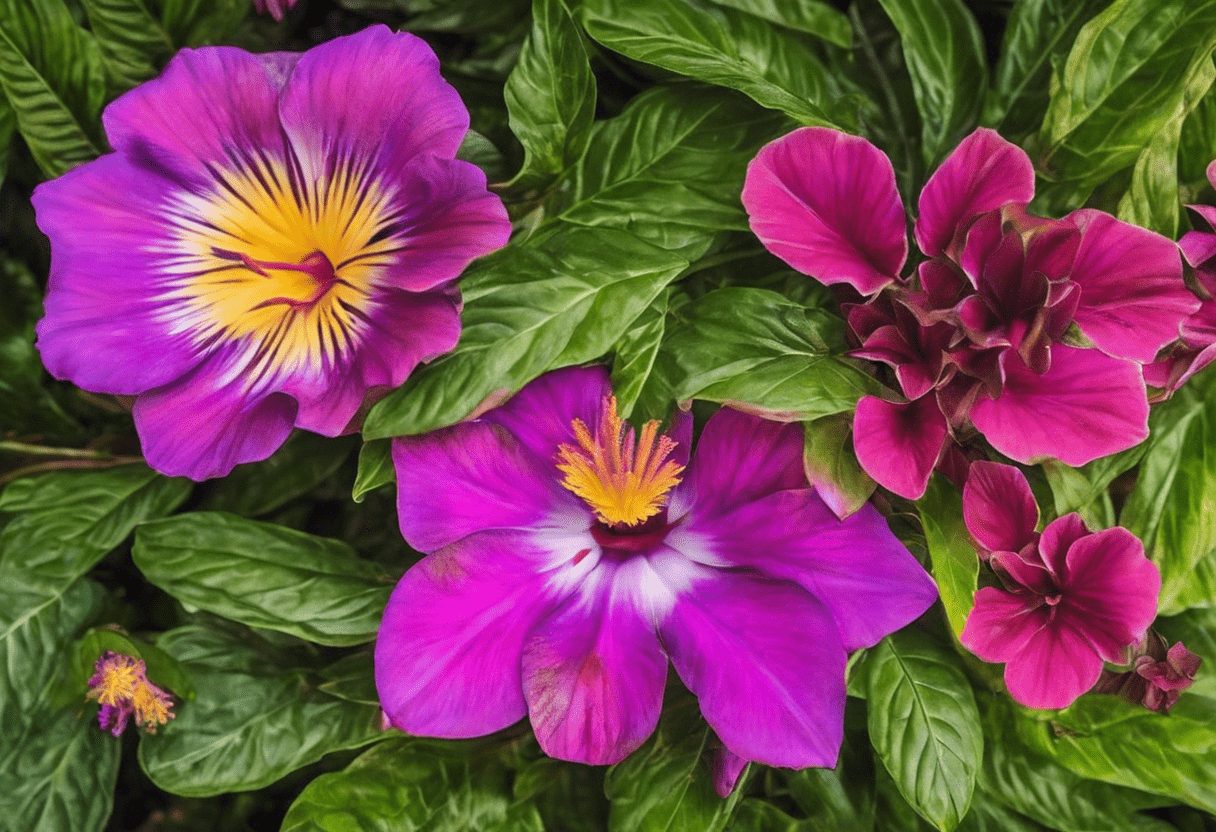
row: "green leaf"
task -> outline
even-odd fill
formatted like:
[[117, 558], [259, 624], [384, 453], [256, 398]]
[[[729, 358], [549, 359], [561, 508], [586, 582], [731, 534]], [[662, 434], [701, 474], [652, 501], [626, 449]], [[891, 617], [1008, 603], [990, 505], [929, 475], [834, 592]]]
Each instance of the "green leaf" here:
[[847, 49], [852, 47], [852, 27], [847, 16], [829, 4], [818, 0], [711, 0], [714, 4], [739, 10], [775, 23], [810, 34]]
[[1142, 540], [1149, 558], [1159, 567], [1163, 579], [1158, 611], [1165, 616], [1180, 611], [1192, 603], [1193, 579], [1197, 565], [1216, 548], [1216, 517], [1210, 509], [1216, 499], [1216, 399], [1211, 394], [1216, 376], [1204, 371], [1182, 387], [1172, 399], [1155, 409], [1150, 420], [1150, 437], [1137, 480], [1123, 509], [1119, 522]]
[[1178, 164], [1179, 177], [1182, 183], [1194, 189], [1206, 188], [1209, 184], [1206, 177], [1206, 169], [1216, 157], [1216, 95], [1209, 94], [1204, 96], [1196, 105], [1184, 122], [1180, 140]]
[[237, 29], [251, 8], [247, 0], [159, 0], [161, 11], [160, 23], [177, 47], [222, 43]]
[[983, 122], [1015, 141], [1038, 131], [1050, 99], [1050, 85], [1053, 68], [1065, 59], [1081, 27], [1100, 10], [1107, 6], [1110, 0], [1021, 0], [1014, 4], [1007, 22], [1001, 50], [983, 111]]
[[0, 184], [3, 184], [7, 174], [8, 164], [13, 137], [17, 130], [16, 114], [2, 90], [0, 90]]
[[143, 525], [137, 532], [132, 557], [146, 578], [188, 606], [208, 611], [252, 626], [273, 629], [321, 644], [343, 646], [372, 641], [395, 580], [379, 566], [358, 557], [345, 543], [223, 513], [195, 512]]
[[682, 307], [663, 347], [665, 371], [673, 376], [669, 382], [679, 400], [695, 398], [735, 405], [781, 420], [809, 420], [852, 410], [860, 396], [878, 390], [878, 384], [847, 357], [841, 320], [820, 309], [809, 309], [764, 289], [730, 287], [716, 290]]
[[968, 681], [957, 664], [957, 657], [916, 630], [905, 630], [887, 637], [870, 651], [865, 661], [868, 725], [872, 744], [904, 797], [927, 821], [943, 831], [955, 828], [967, 813], [984, 751], [978, 710]]
[[349, 437], [331, 438], [305, 431], [297, 431], [269, 458], [263, 461], [238, 466], [232, 473], [217, 482], [201, 503], [203, 509], [230, 511], [252, 517], [266, 514], [311, 491], [334, 474], [351, 454], [356, 441]]
[[521, 49], [518, 63], [507, 80], [504, 94], [509, 114], [511, 128], [524, 147], [525, 163], [512, 183], [522, 188], [540, 187], [557, 178], [580, 157], [588, 141], [595, 110], [595, 82], [581, 32], [565, 7], [564, 0], [534, 0], [532, 28]]
[[715, 741], [711, 731], [702, 718], [695, 698], [674, 686], [669, 686], [662, 717], [655, 733], [643, 746], [624, 761], [610, 768], [605, 781], [605, 791], [610, 801], [609, 828], [612, 832], [714, 832], [725, 829], [740, 793], [739, 789], [725, 800], [719, 798], [714, 790], [708, 757]]
[[1049, 828], [1005, 807], [982, 790], [977, 788], [970, 810], [962, 822], [957, 828], [958, 832], [1052, 832]]
[[105, 80], [100, 50], [92, 36], [77, 26], [63, 0], [40, 0], [34, 4], [20, 0], [0, 0], [0, 85], [14, 110], [18, 127], [38, 165], [48, 177], [56, 177], [80, 163], [94, 159], [106, 148], [97, 128], [105, 91]]
[[581, 17], [589, 35], [603, 45], [627, 57], [699, 80], [739, 90], [766, 107], [783, 112], [803, 124], [837, 126], [829, 112], [834, 104], [828, 71], [812, 52], [806, 39], [794, 32], [783, 30], [757, 17], [728, 8], [715, 7], [698, 0], [584, 0]]
[[808, 827], [817, 830], [848, 830], [852, 832], [868, 832], [874, 828], [877, 808], [874, 755], [864, 727], [864, 718], [857, 719], [857, 729], [851, 728], [850, 723], [855, 714], [860, 717], [864, 708], [854, 708], [861, 703], [851, 700], [846, 711], [846, 733], [835, 769], [810, 768], [788, 773], [784, 781], [790, 797], [807, 817]]
[[861, 468], [853, 451], [851, 421], [846, 415], [828, 416], [804, 424], [804, 441], [803, 464], [808, 480], [837, 516], [845, 518], [857, 511], [872, 495], [876, 484]]
[[1092, 529], [1102, 529], [1115, 525], [1113, 506], [1107, 489], [1115, 479], [1138, 464], [1147, 450], [1147, 445], [1143, 443], [1130, 449], [1095, 461], [1076, 469], [1052, 459], [1039, 465], [1051, 487], [1056, 517], [1077, 511]]
[[193, 487], [185, 478], [168, 479], [142, 465], [127, 465], [98, 471], [56, 472], [15, 480], [0, 495], [0, 512], [19, 514], [0, 533], [0, 576], [7, 570], [29, 569], [43, 587], [66, 586], [89, 570], [102, 557], [124, 540], [139, 523], [168, 514], [185, 500]]
[[988, 73], [981, 34], [974, 18], [960, 0], [879, 0], [898, 31], [915, 92], [922, 125], [922, 150], [925, 162], [930, 164], [943, 158], [976, 123], [987, 84]]
[[1038, 169], [1048, 178], [1067, 184], [1068, 204], [1077, 205], [1092, 188], [1134, 164], [1144, 149], [1177, 115], [1200, 76], [1211, 72], [1211, 52], [1216, 43], [1216, 0], [1117, 0], [1083, 27], [1061, 71], [1053, 75], [1051, 100], [1039, 137]]
[[111, 98], [154, 76], [173, 53], [175, 46], [143, 0], [83, 0], [91, 30], [101, 50]]
[[367, 493], [384, 485], [395, 482], [395, 475], [391, 455], [391, 442], [387, 439], [378, 439], [364, 443], [359, 454], [357, 475], [352, 491], [352, 499], [357, 503], [361, 503]]
[[546, 829], [567, 832], [608, 832], [609, 803], [604, 793], [604, 771], [597, 767], [574, 765], [542, 755], [526, 762], [517, 771], [513, 786], [515, 798], [535, 805]]
[[320, 674], [324, 681], [318, 685], [318, 689], [337, 697], [355, 702], [379, 706], [380, 700], [375, 686], [373, 653], [365, 651], [361, 651], [349, 655], [320, 670]]
[[933, 474], [925, 496], [917, 503], [933, 568], [933, 572], [950, 625], [956, 636], [961, 633], [974, 602], [979, 566], [979, 560], [962, 519], [962, 501], [958, 490], [940, 474]]
[[666, 328], [667, 311], [670, 299], [670, 289], [659, 294], [635, 321], [615, 346], [612, 373], [612, 384], [622, 417], [628, 418], [637, 411], [640, 419], [663, 419], [669, 416], [673, 399], [662, 386], [654, 381], [654, 365]]
[[158, 734], [141, 738], [138, 756], [141, 766], [157, 787], [188, 798], [261, 788], [333, 751], [359, 747], [382, 737], [379, 708], [331, 696], [315, 688], [313, 674], [280, 652], [268, 648], [250, 634], [220, 632], [199, 625], [172, 630], [162, 635], [156, 644], [183, 664], [196, 686], [196, 699], [178, 706], [176, 716]]

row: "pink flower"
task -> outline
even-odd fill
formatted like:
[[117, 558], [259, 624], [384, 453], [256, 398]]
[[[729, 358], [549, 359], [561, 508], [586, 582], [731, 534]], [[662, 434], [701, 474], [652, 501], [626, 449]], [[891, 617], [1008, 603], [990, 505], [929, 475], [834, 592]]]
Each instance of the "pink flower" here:
[[1144, 636], [1156, 613], [1161, 582], [1157, 567], [1146, 558], [1141, 541], [1125, 529], [1116, 527], [1091, 534], [1078, 514], [1068, 514], [1049, 523], [1040, 535], [1037, 531], [1038, 509], [1024, 475], [1012, 466], [984, 461], [973, 463], [962, 497], [966, 525], [1002, 585], [980, 589], [959, 641], [984, 661], [1005, 663], [1004, 681], [1013, 699], [1032, 708], [1064, 708], [1097, 683], [1105, 661], [1122, 663], [1128, 647]]
[[97, 700], [101, 706], [98, 716], [100, 727], [119, 737], [133, 715], [137, 727], [149, 733], [155, 733], [158, 726], [175, 717], [171, 696], [148, 680], [145, 664], [142, 660], [107, 650], [96, 662], [94, 675], [88, 680], [89, 688], [87, 698]]
[[915, 620], [937, 597], [933, 582], [869, 504], [841, 522], [809, 485], [803, 470], [801, 429], [722, 408], [708, 421], [690, 462], [691, 416], [680, 412], [665, 435], [653, 421], [636, 432], [619, 418], [604, 367], [557, 370], [533, 381], [504, 405], [475, 420], [423, 435], [394, 439], [400, 529], [409, 545], [429, 555], [405, 573], [389, 601], [376, 643], [376, 680], [383, 708], [394, 725], [412, 734], [456, 738], [496, 732], [527, 716], [544, 751], [552, 756], [592, 764], [617, 763], [647, 739], [658, 722], [669, 659], [737, 765], [717, 783], [726, 790], [746, 760], [787, 767], [834, 766], [842, 738], [846, 655]]
[[[854, 354], [889, 365], [903, 397], [895, 402], [869, 395], [858, 402], [853, 440], [860, 464], [879, 483], [908, 499], [921, 496], [933, 470], [956, 438], [974, 428], [1000, 452], [1024, 463], [1053, 457], [1075, 466], [1137, 444], [1146, 437], [1148, 408], [1141, 366], [1178, 335], [1178, 326], [1199, 304], [1184, 285], [1177, 247], [1167, 239], [1094, 210], [1079, 210], [1060, 221], [1031, 217], [1023, 210], [1034, 194], [1034, 170], [1025, 152], [984, 128], [966, 138], [928, 181], [920, 196], [914, 237], [926, 257], [911, 276], [900, 277], [908, 254], [904, 215], [890, 161], [866, 140], [826, 128], [802, 128], [765, 146], [750, 165], [742, 197], [754, 232], [771, 252], [825, 284], [849, 286], [870, 300], [846, 308], [850, 327], [860, 347]], [[1074, 324], [1095, 347], [1083, 350], [1063, 340]]]
[[1191, 686], [1202, 660], [1187, 649], [1180, 641], [1167, 649], [1165, 640], [1155, 632], [1150, 632], [1134, 646], [1127, 671], [1118, 674], [1105, 669], [1093, 692], [1112, 694], [1155, 711], [1164, 712], [1174, 705], [1183, 691]]

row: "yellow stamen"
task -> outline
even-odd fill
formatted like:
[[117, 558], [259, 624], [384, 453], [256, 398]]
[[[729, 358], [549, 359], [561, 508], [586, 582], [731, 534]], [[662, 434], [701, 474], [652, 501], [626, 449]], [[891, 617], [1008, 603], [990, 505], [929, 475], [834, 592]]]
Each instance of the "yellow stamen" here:
[[684, 467], [668, 457], [678, 444], [669, 437], [658, 435], [659, 421], [650, 421], [643, 425], [635, 446], [634, 430], [619, 417], [615, 396], [607, 396], [604, 401], [602, 413], [594, 437], [585, 423], [577, 419], [571, 424], [579, 447], [563, 443], [558, 450], [558, 469], [565, 475], [561, 485], [585, 501], [595, 512], [599, 521], [612, 526], [636, 526], [657, 514], [665, 505], [668, 492], [678, 483]]
[[166, 694], [144, 679], [141, 684], [137, 684], [132, 699], [132, 703], [136, 724], [151, 733], [155, 733], [157, 725], [162, 725], [175, 716], [171, 711], [172, 703]]
[[129, 699], [133, 694], [139, 675], [139, 668], [135, 660], [119, 654], [112, 654], [99, 665], [97, 674], [90, 681], [91, 687], [88, 693], [88, 698], [95, 699], [102, 705], [117, 706], [121, 700]]

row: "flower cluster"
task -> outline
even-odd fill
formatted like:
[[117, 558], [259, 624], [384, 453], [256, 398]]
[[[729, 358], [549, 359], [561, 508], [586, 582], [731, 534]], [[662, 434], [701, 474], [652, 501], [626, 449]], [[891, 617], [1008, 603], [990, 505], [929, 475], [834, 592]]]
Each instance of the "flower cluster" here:
[[848, 322], [860, 348], [853, 354], [890, 365], [904, 398], [896, 402], [870, 395], [858, 402], [853, 441], [861, 465], [876, 481], [904, 497], [917, 498], [951, 442], [974, 428], [998, 451], [1022, 463], [1054, 458], [1075, 466], [1132, 446], [1146, 438], [1148, 405], [1141, 367], [1177, 336], [1179, 326], [1200, 304], [1185, 286], [1177, 247], [1170, 240], [1095, 210], [1079, 210], [1059, 221], [1032, 217], [1023, 210], [1034, 194], [1034, 172], [1027, 154], [989, 130], [979, 129], [963, 141], [927, 182], [920, 196], [914, 236], [925, 257], [911, 277], [899, 277], [908, 254], [904, 215], [890, 161], [868, 141], [826, 128], [804, 128], [766, 145], [751, 164], [742, 197], [754, 231], [768, 249], [795, 268], [828, 284], [846, 284], [870, 299], [848, 309]]
[[1179, 641], [1168, 648], [1165, 640], [1155, 632], [1150, 632], [1133, 647], [1126, 671], [1116, 673], [1105, 669], [1092, 691], [1098, 693], [1113, 694], [1154, 711], [1165, 712], [1176, 703], [1182, 691], [1190, 687], [1202, 661]]
[[119, 737], [133, 716], [136, 727], [155, 734], [158, 726], [175, 717], [171, 696], [148, 680], [144, 661], [107, 650], [96, 662], [94, 675], [88, 681], [89, 689], [87, 697], [96, 700], [101, 706], [98, 716], [100, 727]]

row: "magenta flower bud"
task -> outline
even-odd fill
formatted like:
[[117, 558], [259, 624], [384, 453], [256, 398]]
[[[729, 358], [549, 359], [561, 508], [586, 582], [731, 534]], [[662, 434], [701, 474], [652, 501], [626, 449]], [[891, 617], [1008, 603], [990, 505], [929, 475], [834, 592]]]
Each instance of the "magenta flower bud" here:
[[287, 11], [293, 7], [299, 0], [253, 0], [256, 11], [261, 14], [268, 14], [276, 21], [281, 21], [284, 17]]
[[1191, 686], [1202, 660], [1187, 649], [1180, 641], [1167, 649], [1165, 639], [1151, 631], [1130, 653], [1128, 670], [1121, 672], [1104, 671], [1093, 692], [1112, 694], [1155, 711], [1165, 712], [1175, 704], [1183, 691]]

